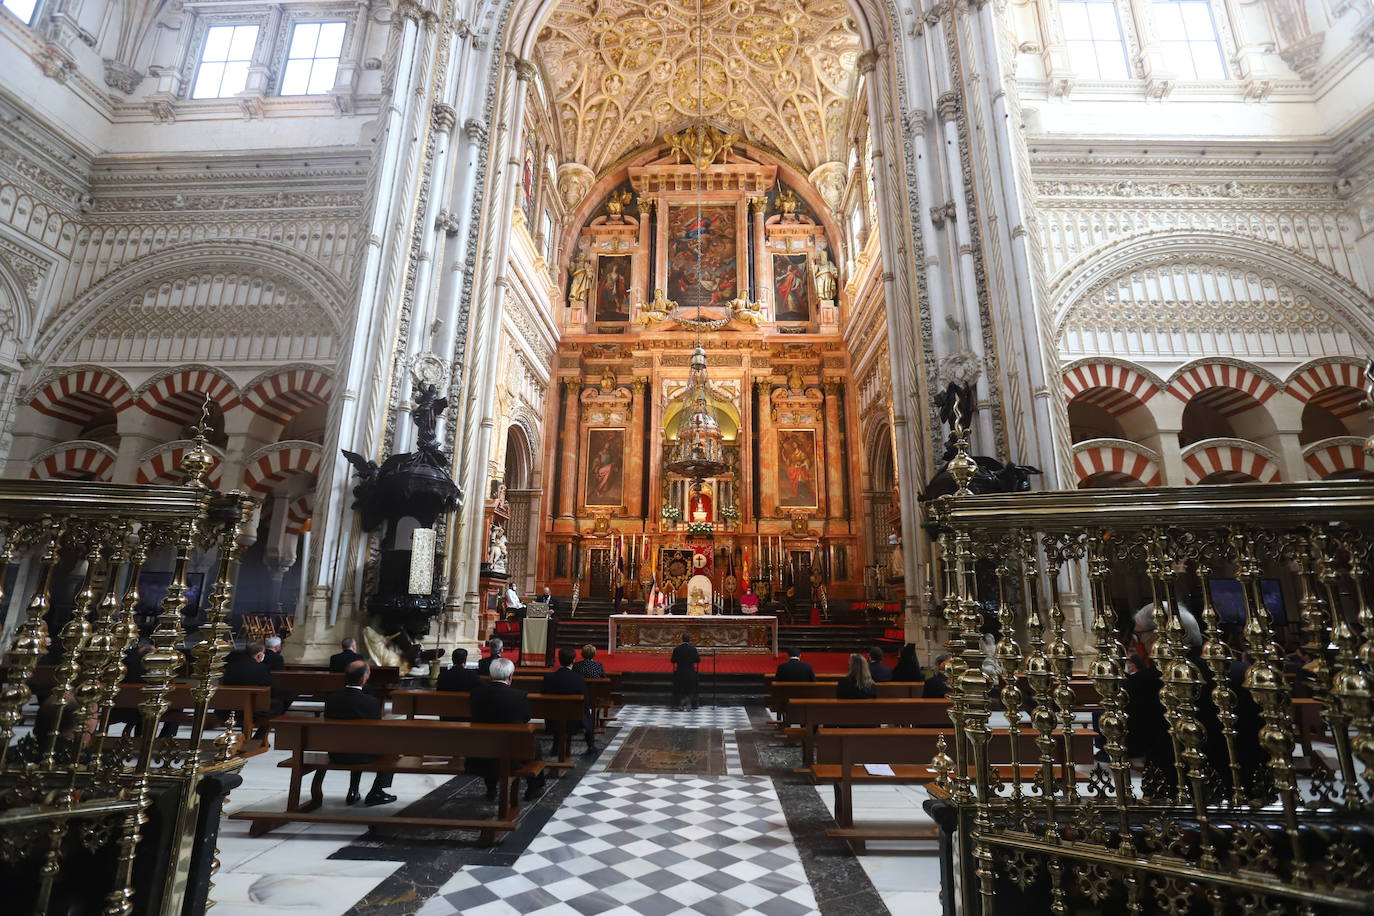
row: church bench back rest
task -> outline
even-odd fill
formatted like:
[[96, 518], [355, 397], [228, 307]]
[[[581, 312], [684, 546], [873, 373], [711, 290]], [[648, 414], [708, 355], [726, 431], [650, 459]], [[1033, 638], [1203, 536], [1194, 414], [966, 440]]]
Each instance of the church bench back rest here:
[[535, 725], [530, 724], [504, 724], [494, 725], [451, 722], [400, 720], [336, 720], [290, 716], [274, 719], [275, 748], [300, 754], [313, 751], [341, 753], [376, 753], [380, 750], [396, 756], [479, 757], [526, 759], [536, 757]]

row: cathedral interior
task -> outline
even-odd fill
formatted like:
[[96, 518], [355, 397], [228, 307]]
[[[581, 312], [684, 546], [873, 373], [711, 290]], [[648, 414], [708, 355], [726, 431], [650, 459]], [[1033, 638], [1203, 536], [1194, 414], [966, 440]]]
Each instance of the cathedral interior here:
[[[32, 912], [277, 914], [780, 913], [1355, 913], [1374, 895], [1374, 578], [1374, 3], [1369, 0], [105, 0], [0, 0], [0, 399], [0, 877]], [[477, 685], [456, 707], [423, 704], [461, 651], [471, 665], [509, 659], [548, 731], [521, 810], [503, 781], [531, 758], [502, 749], [498, 828], [473, 818], [497, 779], [451, 742], [486, 741]], [[381, 729], [360, 749], [313, 732], [358, 661]], [[559, 649], [595, 648], [584, 726], [550, 699]], [[318, 801], [323, 775], [350, 756], [394, 809]], [[864, 680], [907, 659], [915, 666], [872, 695], [892, 709], [844, 719], [836, 679]], [[778, 664], [798, 655], [827, 692], [789, 691]], [[235, 682], [266, 639], [272, 682]], [[1155, 761], [1137, 729], [1148, 718], [1168, 759]], [[679, 642], [701, 652], [685, 685]]]

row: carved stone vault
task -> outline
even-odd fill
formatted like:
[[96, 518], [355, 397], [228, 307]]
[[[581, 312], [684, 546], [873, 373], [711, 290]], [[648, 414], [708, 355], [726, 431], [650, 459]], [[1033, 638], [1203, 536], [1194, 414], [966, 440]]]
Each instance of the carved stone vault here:
[[[845, 0], [773, 0], [767, 4], [741, 0], [701, 0], [705, 37], [702, 59], [702, 115], [769, 146], [808, 171], [825, 162], [843, 158], [845, 110], [857, 86], [856, 64], [861, 45]], [[698, 115], [696, 5], [690, 0], [571, 0], [556, 7], [540, 35], [538, 57], [554, 94], [553, 104], [565, 144], [564, 157], [599, 172], [627, 152], [649, 142], [681, 122]]]

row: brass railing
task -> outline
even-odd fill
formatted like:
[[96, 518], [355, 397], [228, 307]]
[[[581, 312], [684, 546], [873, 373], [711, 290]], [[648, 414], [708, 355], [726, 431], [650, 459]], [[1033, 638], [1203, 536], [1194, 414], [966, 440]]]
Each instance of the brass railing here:
[[[160, 859], [137, 872], [165, 876], [156, 886], [137, 889], [162, 912], [178, 912], [186, 887], [201, 777], [236, 767], [232, 726], [213, 741], [205, 739], [211, 704], [231, 642], [228, 620], [240, 550], [240, 529], [251, 514], [253, 500], [241, 494], [211, 492], [202, 481], [209, 461], [194, 450], [182, 466], [189, 476], [186, 486], [130, 486], [64, 481], [0, 480], [0, 584], [12, 567], [20, 567], [24, 593], [10, 596], [10, 615], [22, 614], [5, 653], [0, 685], [0, 866], [6, 873], [7, 912], [48, 912], [74, 886], [88, 899], [97, 885], [105, 915], [131, 913], [135, 903], [136, 857], [147, 853]], [[114, 735], [115, 700], [126, 674], [125, 653], [138, 644], [139, 577], [152, 554], [171, 556], [171, 579], [145, 656], [136, 735]], [[187, 660], [177, 651], [186, 638], [183, 621], [193, 551], [213, 552], [215, 569], [208, 591], [208, 618]], [[195, 703], [187, 739], [158, 737], [158, 723], [168, 711], [168, 694], [186, 671]], [[159, 828], [172, 838], [159, 850], [139, 846], [154, 798], [174, 792], [175, 805], [158, 807]], [[57, 607], [55, 576], [68, 569], [80, 578], [73, 598]], [[52, 690], [29, 732], [20, 727], [35, 688]], [[50, 641], [61, 644], [54, 667], [39, 668]], [[49, 620], [67, 618], [58, 632], [48, 633]]]
[[[1315, 483], [1076, 491], [940, 498], [929, 507], [928, 521], [938, 534], [956, 741], [936, 763], [942, 774], [934, 807], [952, 806], [955, 887], [944, 888], [951, 913], [1055, 912], [1308, 914], [1369, 911], [1374, 897], [1374, 742], [1371, 701], [1374, 630], [1370, 573], [1374, 535], [1374, 484], [1362, 480]], [[1074, 765], [1070, 733], [1088, 727], [1098, 733], [1097, 763]], [[1148, 734], [1151, 705], [1165, 723], [1140, 760], [1133, 745]], [[1301, 646], [1301, 671], [1286, 671], [1286, 653]], [[1195, 614], [1198, 632], [1190, 634], [1183, 610]], [[1148, 607], [1145, 627], [1133, 618]]]

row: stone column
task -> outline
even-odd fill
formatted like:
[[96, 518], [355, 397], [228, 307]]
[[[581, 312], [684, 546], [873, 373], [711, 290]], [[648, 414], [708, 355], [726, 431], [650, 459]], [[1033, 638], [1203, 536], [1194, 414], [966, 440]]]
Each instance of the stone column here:
[[1286, 482], [1304, 481], [1315, 477], [1303, 456], [1304, 447], [1299, 438], [1302, 428], [1302, 414], [1305, 405], [1291, 394], [1285, 391], [1278, 391], [1264, 404], [1273, 419], [1277, 436], [1271, 446], [1280, 458], [1282, 480]]
[[823, 389], [825, 394], [824, 407], [825, 426], [824, 437], [824, 450], [826, 469], [826, 518], [839, 518], [844, 508], [843, 491], [846, 468], [842, 458], [840, 417], [843, 404], [843, 386], [837, 379], [823, 379]]
[[771, 260], [766, 251], [765, 221], [767, 198], [760, 196], [750, 198], [753, 217], [753, 224], [755, 256], [755, 299], [768, 303], [767, 315], [771, 319], [774, 313], [771, 295], [765, 295], [765, 289], [771, 288]]
[[578, 467], [580, 402], [579, 398], [583, 385], [581, 378], [566, 378], [562, 381], [565, 403], [565, 409], [558, 453], [559, 459], [559, 494], [558, 515], [564, 519], [575, 516]]

